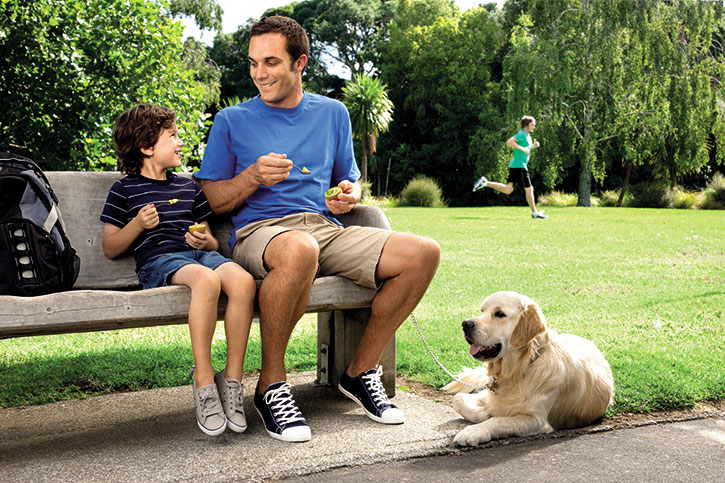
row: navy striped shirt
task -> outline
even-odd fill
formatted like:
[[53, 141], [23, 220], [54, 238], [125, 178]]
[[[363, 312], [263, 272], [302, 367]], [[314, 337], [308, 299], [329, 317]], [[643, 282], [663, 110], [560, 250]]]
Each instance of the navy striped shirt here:
[[[193, 249], [185, 242], [184, 236], [191, 224], [203, 221], [210, 217], [213, 213], [200, 187], [192, 179], [182, 178], [168, 171], [166, 180], [162, 181], [139, 176], [128, 176], [115, 182], [111, 188], [100, 218], [102, 222], [112, 224], [122, 229], [137, 215], [141, 208], [148, 204], [153, 204], [159, 215], [159, 224], [155, 227], [144, 231], [131, 245], [136, 263], [137, 274], [143, 266], [164, 254], [184, 251]], [[172, 204], [170, 200], [180, 200]]]

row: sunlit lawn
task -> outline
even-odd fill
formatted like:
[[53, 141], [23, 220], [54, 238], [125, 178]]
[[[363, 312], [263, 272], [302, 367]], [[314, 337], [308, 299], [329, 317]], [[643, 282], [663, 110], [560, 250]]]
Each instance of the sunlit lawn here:
[[[513, 290], [529, 295], [541, 305], [550, 327], [594, 340], [611, 363], [616, 383], [615, 405], [609, 413], [689, 407], [702, 400], [725, 398], [725, 214], [721, 211], [666, 210], [614, 208], [549, 208], [549, 220], [531, 220], [525, 207], [498, 207], [490, 208], [385, 208], [394, 229], [435, 237], [442, 249], [442, 261], [435, 279], [414, 314], [441, 362], [454, 372], [473, 364], [461, 335], [460, 322], [476, 313], [483, 297], [497, 290]], [[192, 361], [187, 329], [184, 325], [103, 332], [0, 340], [0, 404], [4, 407], [39, 403], [119, 390], [133, 390], [187, 384]], [[437, 387], [449, 381], [427, 352], [410, 320], [398, 331], [398, 374]], [[294, 332], [287, 358], [291, 370], [312, 370], [316, 365], [316, 325], [314, 315], [307, 315]], [[254, 371], [260, 365], [259, 332], [254, 326], [244, 369]], [[225, 345], [222, 326], [218, 325], [213, 352], [217, 367], [223, 367]]]

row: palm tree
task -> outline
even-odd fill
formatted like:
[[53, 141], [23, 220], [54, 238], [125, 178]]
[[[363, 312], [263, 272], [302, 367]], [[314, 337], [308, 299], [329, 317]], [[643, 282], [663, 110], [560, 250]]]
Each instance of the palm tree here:
[[361, 163], [362, 181], [367, 182], [367, 166], [368, 154], [376, 152], [376, 140], [380, 133], [386, 131], [392, 119], [393, 105], [386, 93], [387, 86], [378, 79], [362, 74], [357, 74], [346, 85], [343, 89], [344, 96], [343, 101], [349, 112], [351, 120], [353, 138], [362, 141], [362, 159]]

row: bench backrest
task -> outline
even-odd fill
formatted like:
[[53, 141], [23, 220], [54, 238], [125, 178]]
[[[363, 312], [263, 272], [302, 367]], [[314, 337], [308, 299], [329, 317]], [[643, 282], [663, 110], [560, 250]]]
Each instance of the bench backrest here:
[[[101, 245], [104, 224], [99, 219], [110, 188], [115, 181], [124, 176], [118, 172], [57, 172], [45, 172], [59, 200], [59, 209], [71, 244], [81, 259], [81, 269], [74, 289], [111, 289], [134, 288], [139, 284], [135, 271], [135, 263], [132, 255], [128, 253], [112, 261], [103, 255]], [[231, 227], [231, 223], [228, 218], [218, 218], [210, 221], [214, 235], [220, 240], [220, 252], [227, 256], [231, 255], [228, 243]], [[176, 173], [181, 176], [192, 177], [187, 173]]]
[[[52, 171], [46, 173], [51, 185], [59, 200], [59, 207], [68, 237], [81, 259], [80, 275], [73, 289], [114, 289], [135, 288], [139, 287], [133, 256], [129, 253], [113, 260], [108, 259], [103, 255], [101, 245], [103, 230], [103, 224], [99, 218], [110, 188], [114, 182], [124, 175], [118, 172], [104, 172]], [[377, 206], [359, 205], [349, 213], [336, 216], [345, 226], [354, 225], [372, 226], [389, 229], [390, 225], [384, 213]], [[209, 221], [215, 236], [219, 241], [220, 252], [231, 259], [231, 250], [228, 244], [232, 227], [229, 217], [216, 217]], [[190, 173], [177, 173], [177, 175], [192, 178]]]

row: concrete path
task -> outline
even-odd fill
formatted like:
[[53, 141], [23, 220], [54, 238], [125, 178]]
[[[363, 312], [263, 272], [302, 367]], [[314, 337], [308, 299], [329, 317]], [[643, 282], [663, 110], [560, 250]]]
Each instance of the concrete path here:
[[399, 391], [393, 402], [406, 412], [406, 424], [399, 426], [384, 426], [367, 419], [357, 405], [342, 396], [335, 388], [314, 386], [314, 373], [291, 374], [290, 379], [295, 397], [312, 429], [313, 440], [307, 443], [283, 443], [267, 436], [251, 402], [256, 378], [245, 381], [245, 405], [249, 427], [243, 435], [229, 431], [218, 437], [206, 437], [196, 426], [190, 386], [104, 396], [40, 406], [0, 410], [0, 482], [84, 482], [253, 481], [287, 479], [305, 481], [558, 481], [725, 481], [725, 414], [705, 419], [615, 431], [601, 425], [580, 430], [493, 442], [474, 450], [461, 450], [451, 446], [452, 436], [466, 424], [449, 406]]

